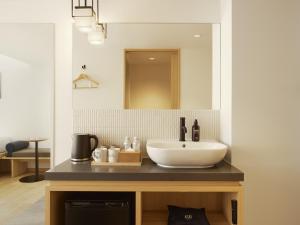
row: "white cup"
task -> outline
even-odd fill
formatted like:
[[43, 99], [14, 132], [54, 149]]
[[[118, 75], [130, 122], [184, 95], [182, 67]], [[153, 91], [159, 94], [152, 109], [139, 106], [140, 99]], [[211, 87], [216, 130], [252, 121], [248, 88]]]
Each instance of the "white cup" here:
[[114, 163], [118, 162], [118, 158], [120, 150], [120, 148], [111, 147], [108, 151], [108, 162], [113, 163]]
[[96, 149], [95, 149], [92, 154], [92, 158], [93, 156], [94, 161], [99, 162], [107, 162], [107, 159], [108, 151], [106, 147], [101, 147]]

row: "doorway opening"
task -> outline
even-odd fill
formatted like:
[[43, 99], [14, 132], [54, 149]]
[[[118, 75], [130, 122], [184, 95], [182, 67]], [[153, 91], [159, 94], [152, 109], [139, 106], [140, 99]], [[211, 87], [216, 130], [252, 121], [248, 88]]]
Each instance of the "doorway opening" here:
[[125, 90], [124, 109], [176, 109], [180, 108], [180, 49], [125, 49]]

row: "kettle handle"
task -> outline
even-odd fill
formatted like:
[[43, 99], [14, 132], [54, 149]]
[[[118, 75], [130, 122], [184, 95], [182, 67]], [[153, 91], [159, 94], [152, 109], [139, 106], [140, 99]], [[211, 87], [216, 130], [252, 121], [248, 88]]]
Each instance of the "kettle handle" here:
[[98, 147], [98, 137], [95, 135], [90, 135], [90, 137], [89, 135], [90, 139], [94, 139], [95, 141], [94, 147], [90, 150], [93, 151]]

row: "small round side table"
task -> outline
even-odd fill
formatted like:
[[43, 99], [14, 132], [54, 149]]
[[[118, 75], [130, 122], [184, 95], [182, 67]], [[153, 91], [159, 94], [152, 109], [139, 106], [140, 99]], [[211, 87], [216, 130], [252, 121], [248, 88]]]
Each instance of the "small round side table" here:
[[41, 138], [36, 138], [38, 139], [33, 139], [25, 140], [29, 142], [34, 142], [35, 144], [35, 174], [33, 175], [26, 176], [19, 179], [20, 182], [25, 183], [31, 183], [40, 181], [44, 180], [44, 175], [40, 174], [39, 173], [39, 160], [38, 147], [38, 143], [44, 141], [48, 140], [47, 139]]

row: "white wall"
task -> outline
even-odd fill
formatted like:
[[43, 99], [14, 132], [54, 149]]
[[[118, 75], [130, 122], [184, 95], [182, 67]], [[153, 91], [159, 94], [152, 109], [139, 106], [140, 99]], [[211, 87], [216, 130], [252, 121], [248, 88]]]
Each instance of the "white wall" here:
[[221, 100], [220, 119], [220, 140], [224, 143], [231, 145], [232, 139], [232, 0], [222, 0], [221, 3], [221, 64], [221, 91], [220, 96]]
[[220, 0], [162, 0], [114, 0], [100, 0], [101, 17], [107, 22], [131, 22], [135, 23], [138, 22], [142, 23], [143, 22], [147, 23], [151, 22], [180, 23], [220, 23]]
[[212, 27], [212, 109], [220, 109], [221, 107], [221, 24], [213, 24]]
[[300, 207], [300, 149], [299, 145], [300, 135], [299, 129], [300, 121], [300, 69], [299, 65], [300, 53], [300, 16], [299, 12], [300, 6], [300, 0], [248, 0], [233, 0], [233, 106], [232, 110], [233, 130], [233, 163], [245, 172], [246, 201], [246, 225], [300, 225], [300, 219], [299, 213]]
[[212, 79], [213, 75], [212, 74], [212, 47], [210, 42], [210, 46], [200, 49], [195, 49], [191, 48], [187, 49], [181, 49], [180, 62], [180, 68], [181, 72], [180, 81], [180, 109], [212, 109], [212, 86], [213, 88]]

